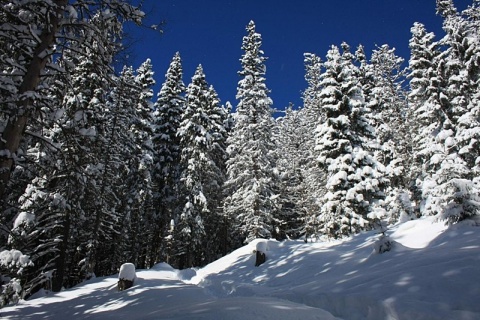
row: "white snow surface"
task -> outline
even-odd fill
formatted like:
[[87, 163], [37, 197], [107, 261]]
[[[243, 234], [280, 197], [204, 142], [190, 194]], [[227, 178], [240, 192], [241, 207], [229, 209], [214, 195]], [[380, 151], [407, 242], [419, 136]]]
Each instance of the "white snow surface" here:
[[278, 242], [268, 239], [268, 260], [259, 267], [254, 267], [257, 240], [200, 269], [176, 270], [163, 262], [148, 270], [136, 270], [137, 279], [133, 287], [121, 292], [116, 289], [117, 275], [92, 279], [73, 288], [20, 303], [0, 310], [0, 319], [231, 319], [455, 319], [480, 319], [480, 228], [466, 222], [448, 227], [432, 218], [423, 218], [393, 226], [386, 233], [394, 243], [393, 250], [382, 254], [374, 254], [373, 247], [379, 236], [373, 232], [366, 232], [341, 241], [306, 243], [299, 241]]

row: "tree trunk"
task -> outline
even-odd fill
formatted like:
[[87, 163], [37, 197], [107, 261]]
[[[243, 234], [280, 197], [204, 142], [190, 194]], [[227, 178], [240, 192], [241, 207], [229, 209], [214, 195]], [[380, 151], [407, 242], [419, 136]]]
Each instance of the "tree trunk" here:
[[69, 240], [70, 236], [71, 220], [71, 213], [69, 209], [66, 212], [65, 220], [63, 223], [62, 237], [62, 241], [59, 247], [59, 253], [55, 263], [56, 270], [53, 278], [52, 289], [53, 292], [60, 292], [64, 284], [63, 282], [64, 280], [66, 265], [66, 260]]
[[[10, 178], [10, 174], [13, 168], [13, 161], [14, 155], [17, 151], [30, 115], [30, 110], [34, 101], [30, 97], [17, 102], [17, 111], [12, 116], [11, 114], [0, 140], [0, 150], [3, 151], [3, 155], [0, 159], [0, 201], [5, 201], [5, 190]], [[41, 42], [37, 46], [34, 52], [33, 57], [28, 67], [18, 92], [20, 96], [31, 91], [35, 91], [40, 81], [40, 76], [45, 67], [50, 56], [45, 54], [55, 41], [55, 36], [59, 28], [64, 9], [69, 0], [53, 0], [56, 6], [56, 10], [45, 17], [46, 22], [40, 38]]]

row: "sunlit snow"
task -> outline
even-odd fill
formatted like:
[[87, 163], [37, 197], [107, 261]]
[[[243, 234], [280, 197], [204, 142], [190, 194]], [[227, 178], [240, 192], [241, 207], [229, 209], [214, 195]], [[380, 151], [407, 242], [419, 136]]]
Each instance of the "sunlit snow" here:
[[[306, 243], [302, 241], [274, 241], [256, 240], [201, 269], [176, 270], [163, 262], [148, 270], [136, 270], [137, 280], [132, 288], [118, 293], [116, 286], [118, 275], [90, 280], [71, 289], [30, 300], [0, 310], [0, 318], [6, 319], [287, 319], [480, 319], [480, 305], [477, 300], [480, 293], [480, 230], [470, 222], [464, 222], [447, 228], [442, 222], [437, 222], [431, 217], [395, 225], [388, 230], [387, 234], [393, 242], [393, 250], [379, 255], [373, 251], [379, 235], [373, 232], [364, 233], [341, 241]], [[257, 245], [262, 247], [268, 245], [266, 263], [254, 268]]]

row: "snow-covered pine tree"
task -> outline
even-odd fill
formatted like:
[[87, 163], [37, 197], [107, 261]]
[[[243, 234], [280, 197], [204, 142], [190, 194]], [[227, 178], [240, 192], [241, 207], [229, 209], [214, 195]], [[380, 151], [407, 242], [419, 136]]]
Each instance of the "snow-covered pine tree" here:
[[293, 110], [293, 104], [286, 108], [284, 116], [276, 120], [275, 140], [277, 143], [277, 150], [278, 157], [276, 165], [279, 173], [279, 200], [280, 204], [279, 215], [285, 225], [282, 229], [285, 233], [284, 237], [294, 238], [298, 238], [303, 235], [308, 238], [313, 232], [311, 229], [310, 222], [307, 187], [305, 179], [305, 169], [306, 165], [305, 148], [306, 139], [304, 119], [299, 110]]
[[276, 177], [272, 152], [275, 146], [271, 136], [273, 120], [272, 115], [272, 101], [268, 96], [268, 90], [265, 84], [265, 58], [261, 49], [261, 35], [255, 31], [255, 24], [252, 20], [246, 27], [247, 35], [243, 38], [242, 49], [244, 53], [241, 59], [242, 70], [238, 72], [242, 78], [239, 82], [237, 92], [238, 103], [235, 116], [235, 124], [227, 141], [228, 145], [227, 176], [226, 189], [227, 195], [224, 206], [224, 213], [234, 221], [233, 229], [238, 233], [236, 245], [243, 242], [249, 242], [257, 238], [268, 238], [277, 236], [276, 228], [281, 226], [277, 219], [276, 190]]
[[158, 262], [155, 258], [150, 240], [154, 238], [155, 212], [153, 178], [154, 165], [153, 130], [153, 104], [151, 100], [153, 96], [153, 90], [152, 88], [155, 83], [153, 69], [150, 59], [147, 59], [136, 71], [135, 83], [140, 89], [135, 108], [135, 117], [131, 124], [130, 130], [133, 134], [136, 145], [136, 155], [137, 160], [135, 174], [137, 188], [135, 189], [138, 215], [145, 227], [142, 233], [142, 229], [137, 229], [142, 241], [139, 241], [142, 250], [137, 250], [140, 254], [137, 262], [135, 265], [139, 268], [147, 268]]
[[440, 97], [444, 96], [443, 92], [444, 84], [442, 68], [443, 64], [440, 58], [440, 51], [437, 42], [434, 42], [434, 34], [427, 32], [424, 25], [416, 22], [411, 29], [412, 36], [409, 44], [411, 52], [409, 63], [409, 67], [410, 91], [408, 96], [410, 108], [409, 119], [410, 126], [414, 134], [412, 138], [413, 144], [413, 159], [411, 169], [410, 167], [412, 184], [413, 198], [416, 204], [416, 210], [423, 208], [425, 204], [425, 197], [422, 190], [427, 184], [424, 183], [428, 176], [430, 163], [430, 159], [436, 152], [437, 145], [434, 140], [434, 136], [440, 130], [445, 119], [445, 114], [442, 108]]
[[186, 105], [178, 133], [181, 149], [182, 193], [185, 205], [182, 213], [177, 219], [174, 236], [176, 255], [180, 256], [178, 263], [180, 267], [200, 266], [212, 261], [219, 256], [220, 251], [222, 227], [225, 227], [219, 211], [222, 201], [223, 186], [225, 178], [225, 142], [226, 134], [225, 127], [226, 114], [213, 87], [208, 85], [201, 64], [196, 70], [191, 82], [186, 89]]
[[180, 124], [182, 114], [185, 107], [185, 101], [184, 96], [185, 90], [185, 86], [182, 79], [183, 73], [180, 54], [177, 52], [173, 58], [167, 71], [165, 76], [165, 80], [158, 94], [157, 99], [154, 105], [153, 124], [153, 135], [152, 142], [155, 153], [154, 158], [154, 162], [155, 166], [153, 179], [154, 187], [154, 205], [157, 211], [154, 225], [156, 229], [154, 233], [155, 237], [151, 240], [152, 246], [152, 251], [151, 255], [154, 261], [158, 261], [170, 254], [167, 252], [162, 252], [164, 247], [164, 237], [168, 236], [171, 221], [182, 212], [183, 208], [178, 197], [178, 188], [180, 185], [180, 147], [179, 138], [177, 134]]
[[227, 157], [226, 150], [226, 142], [230, 126], [231, 108], [222, 106], [217, 93], [212, 85], [210, 85], [207, 92], [207, 104], [206, 113], [209, 119], [209, 124], [208, 131], [211, 137], [209, 152], [213, 167], [211, 172], [207, 172], [204, 183], [204, 193], [209, 200], [208, 203], [209, 213], [205, 219], [205, 229], [208, 236], [205, 243], [206, 249], [206, 263], [210, 262], [216, 259], [220, 256], [226, 254], [226, 230], [228, 230], [228, 225], [223, 214], [224, 187], [226, 178], [226, 161]]
[[317, 126], [325, 121], [325, 115], [322, 110], [320, 97], [321, 89], [321, 77], [323, 65], [321, 58], [314, 54], [310, 53], [304, 53], [305, 75], [305, 79], [307, 83], [307, 87], [302, 96], [304, 106], [298, 112], [299, 121], [297, 131], [298, 137], [294, 138], [299, 140], [300, 153], [302, 153], [300, 166], [302, 171], [304, 190], [305, 191], [302, 202], [305, 207], [305, 215], [302, 219], [304, 224], [302, 234], [305, 233], [305, 242], [308, 238], [319, 236], [318, 229], [318, 221], [317, 216], [321, 206], [320, 199], [322, 199], [326, 192], [325, 185], [325, 174], [319, 167], [316, 160], [315, 141], [315, 130]]
[[[77, 56], [84, 54], [83, 58], [98, 58], [99, 64], [95, 76], [110, 61], [117, 48], [116, 44], [121, 38], [121, 24], [128, 19], [139, 22], [144, 13], [123, 1], [77, 1], [72, 4], [61, 1], [8, 1], [2, 4], [0, 13], [5, 19], [0, 27], [3, 53], [9, 52], [9, 59], [2, 53], [2, 70], [7, 70], [0, 81], [2, 96], [8, 99], [12, 108], [2, 108], [2, 154], [7, 156], [1, 158], [2, 176], [0, 200], [16, 199], [5, 193], [6, 183], [10, 177], [12, 157], [8, 156], [16, 152], [27, 158], [37, 160], [15, 167], [12, 177], [17, 178], [21, 169], [35, 174], [19, 201], [24, 215], [33, 217], [30, 232], [24, 240], [30, 239], [28, 245], [15, 241], [10, 245], [29, 247], [26, 253], [36, 260], [24, 288], [24, 294], [34, 291], [47, 280], [51, 280], [51, 289], [56, 290], [78, 283], [79, 278], [70, 277], [80, 258], [74, 252], [82, 240], [77, 233], [80, 222], [79, 217], [83, 215], [80, 203], [85, 201], [83, 191], [87, 183], [83, 178], [91, 168], [81, 167], [87, 163], [77, 157], [86, 150], [78, 148], [77, 140], [81, 135], [85, 138], [94, 131], [92, 127], [74, 128], [80, 115], [65, 106], [69, 103], [83, 105], [90, 103], [92, 107], [103, 98], [102, 85], [89, 92], [90, 101], [83, 100], [74, 82], [78, 80], [70, 71], [75, 70], [77, 77], [80, 69], [87, 65], [86, 59], [82, 59]], [[84, 44], [92, 45], [101, 55], [89, 57]], [[24, 139], [25, 146], [20, 154], [18, 146], [26, 132], [34, 139]], [[71, 100], [62, 100], [68, 89], [76, 94], [70, 95]], [[13, 224], [12, 236], [18, 232]], [[84, 92], [93, 88], [87, 85]]]
[[316, 149], [319, 155], [317, 160], [327, 176], [327, 191], [319, 218], [324, 234], [333, 237], [339, 237], [351, 234], [371, 227], [369, 221], [376, 202], [384, 197], [383, 192], [387, 182], [384, 176], [384, 166], [374, 158], [371, 146], [372, 142], [375, 138], [374, 131], [365, 118], [366, 106], [358, 75], [358, 70], [353, 63], [353, 56], [350, 52], [348, 45], [342, 44], [343, 53], [341, 55], [337, 46], [332, 46], [327, 55], [327, 59], [324, 65], [326, 70], [322, 75], [322, 89], [320, 96], [323, 109], [327, 120], [318, 126], [316, 133]]
[[426, 203], [423, 214], [435, 214], [440, 218], [452, 223], [465, 219], [480, 212], [480, 207], [477, 202], [478, 194], [477, 182], [479, 169], [478, 160], [480, 155], [478, 150], [480, 133], [478, 115], [478, 104], [476, 103], [478, 95], [478, 85], [480, 72], [479, 36], [478, 30], [473, 23], [474, 19], [468, 17], [469, 12], [458, 12], [452, 1], [437, 1], [437, 11], [444, 19], [443, 27], [447, 35], [440, 42], [446, 49], [439, 60], [439, 69], [437, 73], [443, 75], [443, 80], [439, 86], [442, 90], [439, 99], [443, 117], [441, 127], [434, 135], [435, 139], [436, 152], [430, 159], [432, 171], [427, 182], [424, 186], [424, 198]]
[[478, 0], [459, 15], [451, 3], [452, 10], [444, 10], [441, 0], [437, 4], [437, 10], [444, 18], [443, 27], [447, 34], [442, 41], [442, 45], [446, 46], [445, 58], [446, 62], [445, 72], [447, 80], [445, 94], [448, 98], [449, 103], [448, 108], [449, 116], [454, 127], [456, 145], [456, 149], [471, 171], [466, 178], [471, 179], [480, 174], [479, 160], [480, 156], [480, 136], [478, 112], [479, 111], [478, 100], [479, 95], [478, 90], [480, 79], [480, 33], [478, 16], [480, 11]]
[[411, 219], [413, 215], [412, 207], [409, 200], [410, 166], [411, 161], [410, 156], [412, 152], [411, 137], [411, 128], [407, 125], [408, 115], [407, 102], [402, 85], [405, 73], [402, 67], [403, 59], [397, 56], [394, 49], [386, 45], [382, 45], [373, 51], [370, 64], [363, 64], [366, 70], [366, 77], [364, 83], [365, 95], [369, 112], [367, 116], [370, 122], [375, 128], [379, 148], [375, 153], [375, 157], [385, 165], [390, 184], [387, 190], [388, 195], [385, 200], [386, 217], [390, 223], [395, 222], [399, 219]]
[[154, 83], [151, 64], [149, 59], [140, 66], [135, 76], [132, 67], [124, 67], [120, 76], [116, 78], [115, 85], [109, 101], [109, 108], [114, 115], [113, 120], [109, 127], [114, 129], [111, 133], [112, 140], [118, 142], [115, 153], [111, 155], [111, 162], [117, 174], [109, 179], [111, 186], [115, 188], [118, 195], [118, 210], [121, 216], [116, 227], [117, 232], [112, 235], [112, 239], [105, 250], [110, 253], [110, 258], [102, 261], [103, 269], [113, 272], [125, 261], [130, 261], [140, 268], [146, 268], [150, 235], [152, 231], [151, 215], [153, 214], [152, 201], [152, 187], [151, 172], [153, 164], [153, 153], [150, 140], [152, 135], [151, 124], [152, 103], [150, 100], [153, 95], [151, 87]]
[[[416, 122], [423, 126], [417, 127], [416, 135], [415, 153], [418, 164], [422, 164], [422, 169], [418, 185], [422, 186], [421, 213], [425, 215], [435, 215], [450, 222], [456, 222], [479, 212], [478, 206], [472, 209], [473, 199], [478, 193], [475, 184], [475, 161], [478, 155], [478, 123], [469, 111], [479, 107], [471, 103], [477, 91], [478, 71], [476, 60], [478, 60], [478, 41], [468, 19], [460, 15], [451, 0], [437, 1], [437, 11], [444, 19], [443, 27], [447, 35], [437, 44], [431, 42], [433, 36], [425, 33], [423, 26], [416, 24], [412, 30], [412, 39], [410, 43], [412, 54], [410, 62], [412, 90], [410, 94]], [[437, 47], [445, 48], [442, 53]]]
[[[106, 18], [104, 13], [108, 12], [108, 18], [113, 18], [122, 23], [130, 19], [139, 24], [144, 14], [137, 8], [122, 0], [100, 1], [79, 0], [71, 4], [67, 0], [37, 1], [21, 1], [13, 0], [2, 2], [1, 15], [6, 18], [1, 27], [2, 49], [9, 53], [8, 57], [2, 54], [2, 70], [19, 71], [14, 73], [3, 73], [0, 83], [10, 96], [9, 108], [2, 111], [2, 139], [0, 139], [0, 147], [3, 155], [0, 159], [0, 199], [5, 200], [5, 189], [9, 180], [13, 162], [12, 155], [16, 153], [27, 125], [36, 109], [35, 103], [42, 100], [42, 90], [47, 87], [43, 84], [47, 76], [63, 70], [52, 57], [61, 56], [65, 46], [81, 43], [89, 36], [101, 37], [101, 30], [85, 22], [98, 12]], [[111, 37], [109, 39], [118, 41], [121, 37]], [[102, 51], [106, 54], [110, 54], [108, 50]], [[17, 54], [11, 55], [12, 51]]]
[[214, 163], [210, 156], [209, 151], [212, 138], [209, 131], [209, 118], [206, 112], [208, 102], [207, 97], [208, 86], [201, 64], [196, 70], [191, 82], [187, 87], [185, 98], [185, 107], [177, 134], [180, 139], [181, 156], [180, 161], [182, 174], [181, 178], [182, 184], [181, 191], [182, 197], [181, 201], [184, 205], [182, 213], [177, 218], [174, 237], [176, 254], [178, 258], [178, 266], [182, 268], [202, 265], [205, 258], [205, 252], [202, 247], [205, 241], [206, 234], [205, 229], [205, 219], [209, 212], [208, 204], [209, 200], [205, 194], [205, 175], [214, 168]]

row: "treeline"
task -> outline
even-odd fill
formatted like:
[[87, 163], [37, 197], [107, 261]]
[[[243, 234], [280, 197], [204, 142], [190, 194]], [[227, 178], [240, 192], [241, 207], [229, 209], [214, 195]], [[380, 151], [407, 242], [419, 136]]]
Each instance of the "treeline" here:
[[156, 98], [152, 89], [155, 83], [150, 59], [136, 69], [126, 66], [117, 73], [113, 67], [116, 55], [121, 51], [123, 22], [131, 20], [140, 24], [143, 12], [121, 0], [68, 2], [60, 1], [9, 1], [0, 8], [0, 62], [3, 71], [0, 76], [1, 131], [0, 172], [1, 225], [0, 238], [1, 304], [13, 302], [42, 288], [57, 291], [77, 284], [91, 277], [115, 274], [122, 263], [129, 262], [146, 269], [163, 260], [178, 268], [204, 265], [256, 238], [299, 239], [338, 238], [398, 221], [432, 214], [452, 224], [479, 214], [480, 130], [479, 76], [480, 70], [480, 3], [476, 0], [465, 10], [459, 13], [451, 0], [437, 0], [437, 12], [443, 17], [446, 36], [438, 40], [419, 22], [412, 27], [408, 68], [387, 44], [376, 48], [368, 58], [361, 45], [353, 52], [347, 43], [330, 47], [324, 60], [314, 53], [305, 53], [306, 87], [301, 108], [288, 107], [283, 117], [274, 119], [271, 99], [265, 83], [266, 69], [261, 36], [250, 21], [243, 39], [236, 108], [232, 114], [231, 104], [222, 105], [213, 87], [208, 84], [201, 65], [185, 86], [180, 53], [174, 55]]

